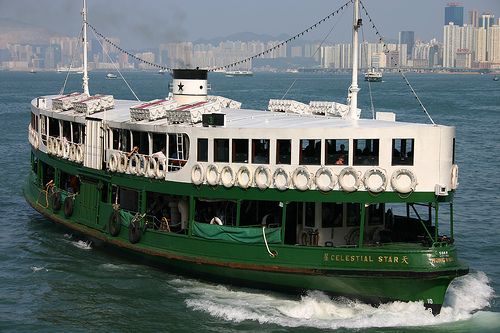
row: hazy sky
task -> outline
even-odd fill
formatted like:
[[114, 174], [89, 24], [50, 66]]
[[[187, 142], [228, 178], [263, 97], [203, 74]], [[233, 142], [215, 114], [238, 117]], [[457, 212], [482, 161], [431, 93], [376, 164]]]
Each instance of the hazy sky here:
[[[336, 9], [348, 0], [214, 0], [210, 1], [192, 0], [88, 0], [89, 12], [89, 21], [105, 35], [119, 37], [124, 47], [156, 47], [160, 42], [193, 40], [226, 36], [238, 32], [252, 32], [272, 35], [287, 34], [292, 35], [320, 19]], [[435, 37], [441, 41], [444, 21], [444, 8], [449, 1], [439, 0], [363, 0], [382, 34], [389, 38], [395, 38], [400, 30], [414, 30], [416, 38], [427, 40]], [[10, 18], [44, 28], [54, 33], [77, 36], [79, 32], [81, 0], [0, 0], [0, 18]], [[332, 26], [336, 25], [328, 41], [335, 42], [350, 40], [348, 29], [352, 15], [350, 7], [341, 18], [328, 21], [315, 33], [305, 36], [306, 39], [323, 39]], [[465, 22], [468, 10], [491, 11], [497, 19], [500, 15], [500, 0], [464, 0], [459, 2], [464, 6]], [[372, 40], [371, 27], [365, 26], [366, 40]]]

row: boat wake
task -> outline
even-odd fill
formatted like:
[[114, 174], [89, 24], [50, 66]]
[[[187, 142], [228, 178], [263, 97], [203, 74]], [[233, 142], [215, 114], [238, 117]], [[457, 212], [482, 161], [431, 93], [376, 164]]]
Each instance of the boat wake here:
[[72, 241], [71, 244], [76, 247], [85, 250], [90, 250], [92, 249], [91, 244], [92, 246], [92, 242], [90, 241], [85, 241], [80, 240], [76, 241]]
[[457, 279], [453, 283], [448, 290], [447, 298], [440, 315], [434, 317], [430, 311], [425, 309], [422, 302], [394, 302], [381, 305], [377, 307], [362, 303], [341, 298], [333, 299], [321, 292], [311, 291], [297, 300], [274, 294], [264, 294], [255, 292], [232, 290], [223, 286], [206, 284], [196, 281], [174, 280], [170, 282], [179, 292], [187, 294], [186, 305], [193, 310], [205, 312], [215, 317], [234, 322], [240, 322], [248, 320], [269, 324], [274, 324], [286, 327], [311, 327], [324, 329], [382, 327], [421, 326], [437, 325], [470, 319], [477, 315], [477, 311], [490, 305], [490, 301], [494, 295], [494, 291], [489, 285], [489, 278], [482, 272], [476, 272]]

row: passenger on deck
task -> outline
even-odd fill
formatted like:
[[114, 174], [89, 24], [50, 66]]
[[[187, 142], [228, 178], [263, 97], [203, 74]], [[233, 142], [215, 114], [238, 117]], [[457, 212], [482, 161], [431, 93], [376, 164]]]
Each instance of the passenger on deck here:
[[344, 155], [340, 155], [337, 160], [336, 159], [335, 165], [344, 165], [345, 163], [345, 159]]
[[128, 154], [127, 152], [127, 157], [129, 158], [133, 155], [139, 153], [139, 149], [138, 146], [134, 146], [130, 152]]
[[151, 156], [160, 160], [166, 159], [166, 150], [164, 146], [160, 151], [156, 152]]

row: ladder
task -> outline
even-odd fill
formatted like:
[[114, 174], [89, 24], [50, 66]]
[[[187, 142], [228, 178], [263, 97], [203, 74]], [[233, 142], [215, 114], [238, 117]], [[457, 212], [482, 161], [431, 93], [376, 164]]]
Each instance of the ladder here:
[[176, 134], [177, 140], [177, 159], [180, 160], [184, 160], [184, 135], [180, 133], [178, 133]]

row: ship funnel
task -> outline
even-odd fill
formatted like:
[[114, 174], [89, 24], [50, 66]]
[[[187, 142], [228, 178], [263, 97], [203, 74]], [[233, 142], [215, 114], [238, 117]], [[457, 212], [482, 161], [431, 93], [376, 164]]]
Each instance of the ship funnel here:
[[205, 101], [207, 101], [207, 93], [208, 89], [207, 76], [207, 70], [193, 69], [173, 69], [173, 80], [171, 90], [172, 90], [173, 98], [179, 105], [188, 104]]

